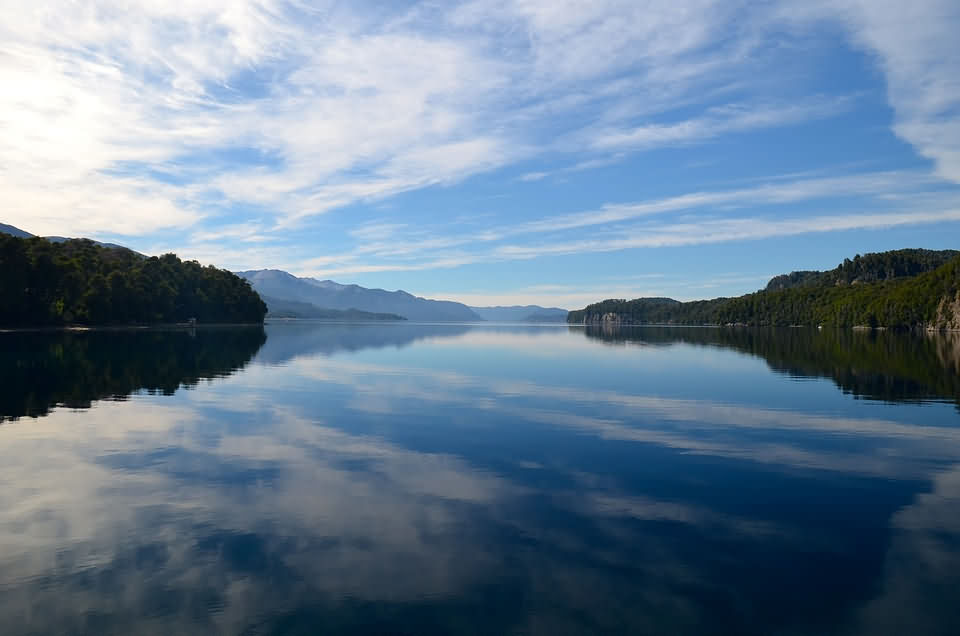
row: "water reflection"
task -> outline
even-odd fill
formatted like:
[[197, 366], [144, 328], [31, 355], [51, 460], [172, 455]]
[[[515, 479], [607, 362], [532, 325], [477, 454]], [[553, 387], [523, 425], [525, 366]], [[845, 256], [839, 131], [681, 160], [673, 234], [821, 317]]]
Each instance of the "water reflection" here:
[[910, 332], [792, 329], [682, 328], [670, 327], [629, 327], [613, 326], [586, 326], [582, 331], [589, 338], [613, 344], [667, 345], [686, 344], [725, 347], [763, 358], [774, 371], [795, 376], [832, 378], [843, 391], [858, 397], [895, 401], [918, 401], [939, 398], [960, 402], [960, 332]]
[[473, 328], [468, 325], [449, 324], [373, 323], [343, 324], [314, 321], [274, 321], [266, 326], [269, 345], [263, 349], [257, 357], [258, 361], [270, 364], [283, 364], [298, 356], [331, 355], [340, 352], [353, 352], [371, 348], [404, 347], [429, 338], [451, 338], [464, 334]]
[[265, 342], [263, 328], [247, 328], [176, 330], [101, 330], [77, 332], [0, 332], [0, 421], [26, 416], [35, 417], [47, 414], [51, 407], [88, 408], [93, 401], [107, 398], [120, 399], [140, 390], [171, 394], [181, 386], [194, 387], [200, 380], [222, 377], [241, 369]]
[[[955, 409], [945, 404], [872, 404], [844, 398], [828, 407], [819, 402], [824, 383], [793, 383], [729, 348], [673, 347], [614, 351], [566, 329], [427, 331], [404, 346], [356, 346], [366, 331], [350, 333], [349, 347], [315, 346], [329, 338], [318, 325], [280, 334], [272, 326], [258, 363], [211, 383], [167, 396], [139, 394], [127, 402], [100, 402], [86, 412], [56, 410], [43, 419], [0, 427], [0, 619], [7, 633], [142, 633], [305, 634], [319, 633], [502, 634], [892, 633], [909, 624], [911, 633], [945, 633], [954, 623], [960, 529], [957, 507], [960, 430], [930, 422], [957, 423]], [[753, 397], [705, 388], [695, 371], [707, 366], [757, 390]], [[271, 342], [281, 342], [289, 355], [270, 354]]]
[[956, 601], [960, 581], [960, 466], [934, 475], [931, 491], [919, 493], [912, 503], [893, 514], [891, 525], [892, 534], [884, 561], [884, 569], [878, 594], [856, 612], [855, 630], [860, 633], [892, 636], [907, 633], [936, 634], [951, 634], [960, 624], [960, 607]]

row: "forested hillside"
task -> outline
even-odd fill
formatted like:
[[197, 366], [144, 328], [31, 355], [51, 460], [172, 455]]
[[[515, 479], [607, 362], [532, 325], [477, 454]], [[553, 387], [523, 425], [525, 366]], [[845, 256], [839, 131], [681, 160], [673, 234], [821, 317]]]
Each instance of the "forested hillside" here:
[[50, 326], [70, 324], [174, 323], [194, 318], [203, 323], [257, 323], [263, 321], [267, 307], [246, 281], [230, 272], [210, 266], [205, 267], [193, 261], [182, 261], [173, 254], [147, 258], [126, 249], [101, 247], [88, 240], [70, 240], [54, 243], [41, 238], [20, 238], [0, 233], [0, 326]]
[[[791, 325], [858, 326], [902, 328], [915, 327], [938, 328], [960, 328], [960, 257], [955, 257], [945, 264], [919, 275], [899, 275], [895, 272], [910, 271], [911, 265], [901, 258], [906, 251], [901, 251], [886, 263], [895, 263], [885, 274], [874, 268], [861, 266], [858, 259], [845, 261], [836, 271], [822, 273], [803, 273], [784, 287], [764, 290], [739, 297], [681, 303], [667, 299], [607, 300], [570, 313], [568, 323], [615, 322], [625, 324], [730, 324], [786, 326]], [[873, 263], [885, 262], [880, 255], [870, 255]], [[826, 275], [835, 273], [852, 277], [839, 279]], [[820, 281], [811, 283], [809, 274], [815, 274]], [[876, 276], [873, 282], [863, 282], [865, 276]]]
[[904, 249], [892, 251], [857, 255], [852, 259], [846, 259], [834, 269], [822, 272], [818, 271], [798, 271], [775, 277], [769, 281], [766, 290], [773, 291], [802, 286], [844, 285], [883, 281], [916, 276], [940, 267], [960, 255], [960, 251], [950, 250], [937, 251], [920, 249]]

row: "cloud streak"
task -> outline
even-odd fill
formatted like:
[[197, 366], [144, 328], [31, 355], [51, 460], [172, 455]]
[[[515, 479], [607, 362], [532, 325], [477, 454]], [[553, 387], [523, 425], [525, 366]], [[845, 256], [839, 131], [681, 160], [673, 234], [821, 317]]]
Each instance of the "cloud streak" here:
[[812, 101], [806, 104], [754, 107], [737, 104], [731, 104], [710, 109], [700, 117], [667, 124], [654, 123], [631, 128], [606, 130], [598, 133], [591, 142], [594, 147], [601, 150], [619, 150], [624, 149], [641, 150], [702, 142], [731, 133], [737, 133], [798, 123], [835, 115], [848, 108], [846, 99]]
[[809, 216], [793, 211], [791, 216], [782, 216], [794, 206], [817, 201], [829, 206], [831, 201], [873, 199], [872, 207], [885, 208], [908, 201], [912, 208], [932, 182], [929, 176], [919, 173], [882, 172], [834, 177], [776, 180], [746, 188], [698, 192], [631, 203], [605, 205], [597, 209], [561, 215], [473, 232], [458, 232], [452, 227], [435, 234], [398, 225], [378, 224], [374, 233], [362, 232], [356, 236], [364, 240], [352, 251], [301, 261], [295, 269], [303, 275], [328, 276], [391, 271], [421, 271], [466, 265], [531, 259], [551, 255], [587, 254], [639, 248], [658, 248], [756, 240], [806, 234], [932, 224], [958, 221], [960, 195], [950, 188], [922, 201], [928, 211], [896, 209], [880, 212], [837, 213]]

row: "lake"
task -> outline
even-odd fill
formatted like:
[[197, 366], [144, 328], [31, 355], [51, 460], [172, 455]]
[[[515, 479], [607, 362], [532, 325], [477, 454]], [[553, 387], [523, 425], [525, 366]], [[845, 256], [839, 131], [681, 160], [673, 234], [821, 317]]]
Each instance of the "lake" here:
[[905, 634], [957, 634], [960, 621], [960, 336], [800, 330], [392, 324], [342, 325], [302, 322], [252, 328], [0, 334], [0, 633], [21, 634]]

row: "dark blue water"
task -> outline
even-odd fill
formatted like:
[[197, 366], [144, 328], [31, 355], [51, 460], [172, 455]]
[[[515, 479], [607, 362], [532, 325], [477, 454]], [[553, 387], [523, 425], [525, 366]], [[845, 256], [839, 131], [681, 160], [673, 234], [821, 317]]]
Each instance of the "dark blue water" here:
[[386, 324], [355, 326], [302, 323], [251, 329], [0, 334], [0, 634], [957, 634], [960, 628], [960, 337], [790, 330], [626, 329]]

